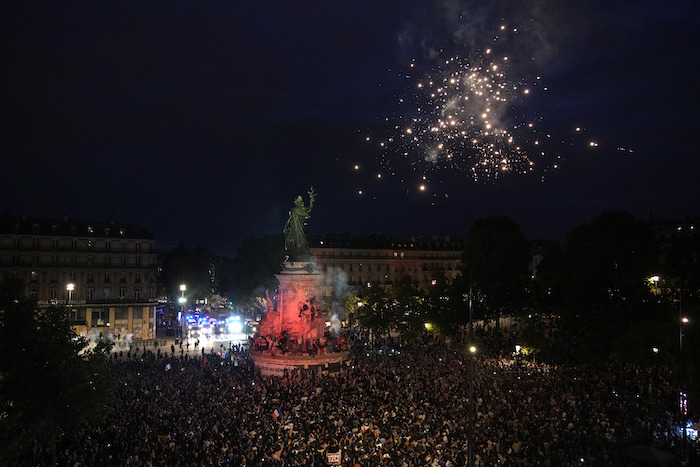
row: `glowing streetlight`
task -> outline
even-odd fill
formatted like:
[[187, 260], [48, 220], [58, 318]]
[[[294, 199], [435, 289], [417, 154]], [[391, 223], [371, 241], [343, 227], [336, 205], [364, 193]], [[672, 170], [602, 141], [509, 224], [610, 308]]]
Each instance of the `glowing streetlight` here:
[[679, 349], [682, 353], [683, 347], [683, 325], [689, 323], [689, 321], [688, 317], [681, 317], [680, 321], [679, 330]]
[[75, 284], [71, 283], [68, 283], [66, 286], [67, 293], [69, 303], [73, 298], [73, 292], [75, 289]]
[[474, 360], [477, 349], [473, 344], [469, 348], [470, 355], [469, 356], [469, 429], [468, 452], [468, 464], [470, 467], [474, 465], [473, 451], [474, 439], [474, 396], [473, 392], [474, 380]]
[[179, 315], [180, 329], [180, 338], [184, 337], [184, 322], [185, 322], [183, 314], [184, 314], [184, 308], [186, 301], [184, 294], [187, 288], [184, 283], [179, 285], [179, 289], [181, 292], [181, 296], [178, 300], [179, 304], [180, 302], [181, 310]]

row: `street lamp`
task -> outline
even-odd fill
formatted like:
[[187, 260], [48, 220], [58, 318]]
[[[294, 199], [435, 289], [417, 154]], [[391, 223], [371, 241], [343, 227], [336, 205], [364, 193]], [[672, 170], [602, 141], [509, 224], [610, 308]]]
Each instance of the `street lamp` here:
[[683, 347], [683, 325], [688, 323], [689, 321], [688, 317], [681, 317], [680, 321], [679, 332], [679, 349], [682, 353]]
[[182, 339], [184, 335], [184, 308], [186, 301], [184, 294], [186, 290], [186, 285], [184, 284], [180, 284], [179, 288], [181, 292], [181, 296], [178, 300], [180, 304], [181, 309], [179, 319], [181, 332], [180, 333], [180, 339]]
[[75, 289], [75, 284], [71, 283], [68, 283], [66, 286], [67, 293], [68, 297], [68, 304], [73, 298], [73, 292]]
[[473, 394], [474, 372], [474, 355], [477, 349], [473, 344], [469, 348], [470, 353], [469, 358], [469, 401], [470, 399], [469, 408], [469, 430], [468, 453], [468, 465], [471, 467], [474, 465], [473, 453], [474, 437], [474, 399]]

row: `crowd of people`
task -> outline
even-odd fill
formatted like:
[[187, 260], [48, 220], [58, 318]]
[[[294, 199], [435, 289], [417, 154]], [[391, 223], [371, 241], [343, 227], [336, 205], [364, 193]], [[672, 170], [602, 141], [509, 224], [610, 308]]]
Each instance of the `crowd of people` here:
[[646, 370], [630, 367], [611, 367], [603, 371], [585, 366], [554, 366], [526, 362], [509, 355], [493, 356], [464, 354], [461, 347], [426, 338], [410, 344], [380, 343], [373, 347], [354, 341], [354, 350], [343, 371], [337, 374], [297, 369], [275, 378], [258, 375], [245, 347], [214, 349], [203, 355], [146, 352], [112, 359], [109, 364], [118, 382], [117, 400], [108, 419], [98, 426], [85, 426], [70, 434], [57, 435], [55, 455], [57, 465], [80, 466], [267, 466], [328, 465], [329, 454], [339, 453], [342, 466], [467, 466], [470, 441], [475, 465], [515, 465], [558, 466], [581, 465], [624, 465], [622, 451], [636, 443], [652, 444], [688, 457], [693, 449], [681, 442], [677, 430], [678, 392], [662, 369]]

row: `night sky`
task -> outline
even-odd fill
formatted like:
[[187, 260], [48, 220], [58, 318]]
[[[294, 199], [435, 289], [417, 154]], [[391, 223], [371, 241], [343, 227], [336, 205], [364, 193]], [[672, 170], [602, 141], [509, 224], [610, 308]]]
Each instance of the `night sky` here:
[[[319, 194], [309, 224], [310, 232], [464, 235], [476, 217], [505, 214], [520, 224], [527, 237], [562, 240], [569, 230], [607, 209], [628, 210], [643, 220], [700, 216], [698, 133], [700, 101], [700, 9], [698, 1], [412, 1], [121, 1], [115, 2], [4, 2], [1, 8], [4, 61], [1, 208], [13, 215], [104, 220], [114, 213], [118, 221], [148, 224], [163, 251], [179, 244], [208, 247], [218, 254], [233, 255], [244, 237], [280, 233], [295, 198], [313, 185]], [[504, 101], [485, 103], [466, 86], [469, 69], [503, 87]], [[428, 95], [443, 92], [438, 81], [451, 75], [460, 80], [443, 102]], [[514, 137], [513, 145], [483, 131], [488, 123]], [[480, 105], [489, 107], [477, 121], [460, 120]], [[462, 110], [455, 125], [444, 104], [448, 101]], [[496, 139], [497, 157], [482, 148]], [[452, 155], [435, 149], [443, 142], [452, 148]], [[503, 76], [486, 69], [496, 62]], [[447, 129], [431, 133], [441, 119]], [[408, 128], [416, 138], [406, 145]]]

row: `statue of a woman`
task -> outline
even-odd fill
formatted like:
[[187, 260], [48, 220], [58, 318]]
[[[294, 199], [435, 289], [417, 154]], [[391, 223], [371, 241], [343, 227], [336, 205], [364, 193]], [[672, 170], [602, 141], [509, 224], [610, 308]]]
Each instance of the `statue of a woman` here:
[[312, 186], [308, 191], [309, 199], [309, 207], [304, 206], [303, 198], [299, 196], [296, 198], [294, 207], [290, 210], [288, 219], [284, 227], [285, 243], [285, 247], [291, 260], [299, 260], [309, 255], [309, 249], [308, 242], [305, 231], [306, 219], [308, 219], [312, 210], [316, 194]]

